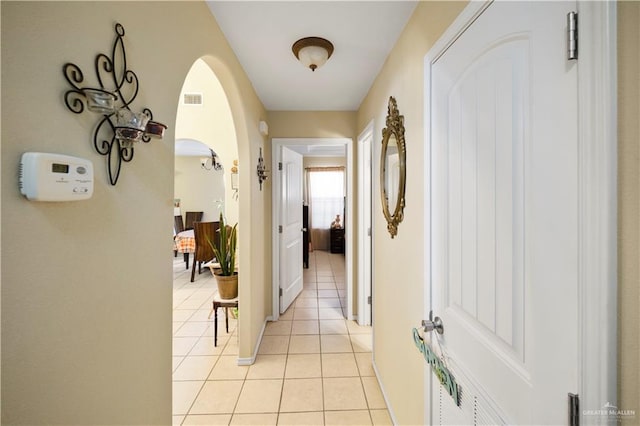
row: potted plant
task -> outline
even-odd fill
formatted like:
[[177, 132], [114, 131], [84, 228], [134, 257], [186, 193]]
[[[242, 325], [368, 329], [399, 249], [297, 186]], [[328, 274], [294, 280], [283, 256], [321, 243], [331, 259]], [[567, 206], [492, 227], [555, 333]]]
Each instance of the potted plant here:
[[219, 226], [220, 224], [218, 244], [214, 244], [208, 237], [207, 240], [211, 247], [219, 265], [219, 269], [211, 268], [217, 281], [219, 294], [222, 299], [235, 299], [238, 295], [238, 274], [235, 269], [236, 252], [237, 242], [237, 223], [232, 227], [226, 225], [222, 213], [220, 213]]

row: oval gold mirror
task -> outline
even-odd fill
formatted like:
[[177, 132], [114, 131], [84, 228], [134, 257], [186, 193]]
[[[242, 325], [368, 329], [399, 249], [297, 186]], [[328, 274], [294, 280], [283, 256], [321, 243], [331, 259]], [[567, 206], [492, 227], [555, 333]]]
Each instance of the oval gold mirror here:
[[380, 175], [381, 183], [381, 198], [383, 209], [383, 213], [387, 221], [387, 228], [392, 238], [396, 236], [399, 223], [403, 220], [403, 214], [405, 203], [406, 157], [406, 151], [404, 135], [404, 117], [399, 114], [395, 97], [389, 97], [388, 112], [386, 120], [386, 126], [382, 131], [381, 171]]

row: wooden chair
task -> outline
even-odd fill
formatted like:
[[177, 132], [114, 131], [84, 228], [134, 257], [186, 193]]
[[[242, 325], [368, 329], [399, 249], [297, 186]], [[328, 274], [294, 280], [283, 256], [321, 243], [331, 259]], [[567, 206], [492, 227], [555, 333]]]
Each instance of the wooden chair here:
[[[178, 215], [174, 216], [174, 230], [175, 234], [174, 236], [183, 231], [184, 231], [184, 227], [183, 220], [181, 215]], [[174, 250], [174, 257], [177, 257], [177, 250]]]
[[185, 229], [194, 229], [194, 222], [199, 222], [201, 221], [203, 216], [203, 212], [188, 212], [187, 210], [186, 214], [185, 223]]
[[201, 272], [201, 267], [203, 262], [207, 262], [213, 259], [214, 257], [213, 251], [207, 239], [217, 245], [219, 237], [218, 231], [219, 227], [219, 222], [201, 222], [197, 221], [193, 223], [194, 227], [195, 245], [196, 245], [192, 267], [191, 282], [194, 282], [196, 265], [198, 264], [199, 275]]

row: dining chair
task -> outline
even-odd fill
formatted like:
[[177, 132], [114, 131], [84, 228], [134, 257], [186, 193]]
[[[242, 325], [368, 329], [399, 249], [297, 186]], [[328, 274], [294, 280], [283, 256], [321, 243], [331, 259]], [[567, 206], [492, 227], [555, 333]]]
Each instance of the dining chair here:
[[191, 212], [187, 211], [186, 213], [185, 224], [185, 228], [186, 230], [191, 229], [195, 228], [194, 227], [193, 223], [201, 221], [203, 216], [203, 212], [202, 211], [198, 212]]
[[195, 246], [195, 251], [192, 265], [191, 282], [194, 282], [196, 265], [198, 263], [198, 273], [201, 274], [201, 267], [203, 262], [208, 262], [214, 258], [214, 254], [209, 241], [218, 244], [219, 236], [218, 230], [219, 228], [219, 222], [201, 222], [197, 221], [193, 223], [194, 228]]
[[[175, 215], [174, 218], [174, 240], [176, 235], [185, 230], [184, 227], [182, 215]], [[177, 250], [174, 250], [174, 257], [177, 257]]]

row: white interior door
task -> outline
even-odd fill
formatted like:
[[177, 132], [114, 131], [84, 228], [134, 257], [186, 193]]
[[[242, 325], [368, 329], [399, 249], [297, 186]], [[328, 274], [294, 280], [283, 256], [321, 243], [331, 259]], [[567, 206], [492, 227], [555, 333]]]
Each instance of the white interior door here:
[[430, 379], [430, 388], [431, 424], [567, 424], [568, 415], [568, 393], [578, 393], [578, 217], [577, 63], [566, 59], [566, 14], [576, 8], [575, 2], [494, 2], [440, 55], [427, 61], [432, 103], [427, 108], [431, 125], [431, 218], [430, 277], [428, 293], [434, 315], [442, 319], [445, 334], [430, 333], [427, 340], [442, 356], [461, 389], [459, 408], [437, 379]]
[[359, 180], [359, 237], [358, 247], [359, 265], [358, 272], [359, 276], [358, 299], [358, 323], [361, 325], [372, 325], [372, 303], [371, 299], [372, 291], [372, 173], [372, 135], [373, 126], [371, 125], [359, 138], [358, 162]]
[[282, 147], [281, 193], [280, 224], [282, 232], [280, 232], [280, 266], [279, 270], [280, 284], [280, 313], [284, 313], [303, 288], [303, 263], [302, 259], [303, 247], [303, 222], [302, 218], [303, 208], [303, 158], [301, 154], [297, 153], [286, 147]]

